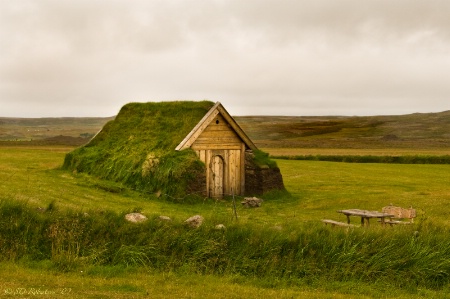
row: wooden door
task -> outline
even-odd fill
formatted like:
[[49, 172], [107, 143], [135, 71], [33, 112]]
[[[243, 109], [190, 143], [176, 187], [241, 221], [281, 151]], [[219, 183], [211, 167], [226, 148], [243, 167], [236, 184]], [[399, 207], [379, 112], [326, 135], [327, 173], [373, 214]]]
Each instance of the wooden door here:
[[213, 157], [211, 161], [210, 184], [210, 197], [215, 198], [219, 199], [223, 198], [224, 188], [224, 161], [222, 157], [218, 155], [213, 156]]

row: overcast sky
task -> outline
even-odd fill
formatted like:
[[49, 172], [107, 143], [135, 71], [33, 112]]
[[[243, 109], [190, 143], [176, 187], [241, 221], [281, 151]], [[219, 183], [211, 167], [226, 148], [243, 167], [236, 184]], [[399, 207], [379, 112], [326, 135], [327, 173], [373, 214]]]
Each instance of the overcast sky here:
[[381, 115], [450, 110], [450, 0], [248, 0], [103, 0], [0, 0], [0, 117], [113, 116], [125, 103], [176, 100], [203, 100], [220, 101], [232, 115]]

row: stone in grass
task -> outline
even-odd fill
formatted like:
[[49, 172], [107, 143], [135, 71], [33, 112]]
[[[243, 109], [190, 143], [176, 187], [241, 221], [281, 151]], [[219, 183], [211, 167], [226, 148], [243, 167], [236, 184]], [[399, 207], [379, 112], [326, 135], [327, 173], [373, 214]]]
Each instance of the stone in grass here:
[[130, 222], [134, 223], [138, 223], [143, 222], [147, 220], [147, 217], [140, 213], [130, 213], [125, 215], [125, 219]]
[[197, 228], [201, 226], [203, 222], [204, 218], [203, 217], [199, 215], [195, 215], [187, 219], [185, 222], [189, 227], [193, 228]]
[[226, 228], [224, 224], [217, 224], [215, 227], [216, 230], [225, 230]]
[[255, 197], [247, 197], [240, 203], [246, 208], [253, 208], [260, 207], [263, 201], [262, 199]]
[[172, 219], [170, 217], [161, 215], [160, 217], [159, 215], [159, 219], [162, 221], [171, 221]]

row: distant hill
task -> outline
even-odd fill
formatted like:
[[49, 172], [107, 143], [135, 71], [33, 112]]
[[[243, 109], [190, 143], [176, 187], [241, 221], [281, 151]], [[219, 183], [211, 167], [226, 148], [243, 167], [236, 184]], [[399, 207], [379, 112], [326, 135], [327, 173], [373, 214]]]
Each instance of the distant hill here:
[[93, 137], [103, 126], [108, 121], [114, 119], [114, 117], [99, 118], [97, 117], [79, 118], [75, 117], [53, 118], [4, 118], [0, 117], [0, 142], [5, 142], [9, 144], [27, 142], [27, 144], [46, 145], [60, 144], [77, 146], [85, 143]]
[[311, 117], [256, 116], [236, 117], [237, 121], [257, 145], [264, 148], [278, 147], [333, 148], [384, 148], [389, 147], [404, 148], [433, 148], [450, 147], [450, 111], [436, 113], [419, 113], [396, 116], [378, 116], [356, 117], [331, 116]]
[[[257, 146], [264, 148], [280, 147], [305, 148], [437, 148], [450, 147], [450, 110], [438, 113], [421, 113], [393, 116], [351, 116], [235, 116], [237, 121]], [[102, 128], [104, 124], [115, 117], [105, 118], [0, 118], [0, 141], [32, 141], [41, 143], [46, 139], [51, 144], [58, 143], [58, 139], [68, 142], [68, 137], [77, 144], [83, 144]]]

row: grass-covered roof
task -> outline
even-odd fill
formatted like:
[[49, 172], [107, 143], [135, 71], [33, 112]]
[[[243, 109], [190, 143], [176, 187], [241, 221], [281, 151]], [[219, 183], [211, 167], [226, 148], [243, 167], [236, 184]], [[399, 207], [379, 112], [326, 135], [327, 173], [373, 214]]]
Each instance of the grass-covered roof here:
[[183, 101], [170, 102], [131, 103], [122, 107], [115, 119], [107, 123], [99, 133], [86, 145], [67, 154], [64, 163], [64, 168], [80, 172], [85, 172], [102, 178], [121, 182], [140, 191], [151, 192], [159, 191], [173, 195], [180, 195], [185, 193], [191, 181], [203, 172], [204, 166], [192, 150], [175, 151], [176, 147], [214, 105], [214, 103], [209, 101], [193, 102]]

